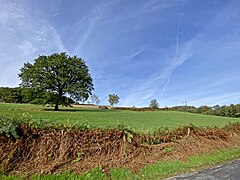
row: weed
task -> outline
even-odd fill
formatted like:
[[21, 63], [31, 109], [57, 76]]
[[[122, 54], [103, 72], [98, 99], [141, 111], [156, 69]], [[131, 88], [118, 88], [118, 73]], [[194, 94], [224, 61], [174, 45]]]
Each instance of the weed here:
[[164, 150], [166, 152], [171, 152], [175, 149], [172, 147], [165, 147]]
[[127, 128], [123, 123], [122, 121], [121, 123], [117, 123], [116, 125], [116, 129], [119, 130], [123, 131], [127, 129]]
[[131, 144], [133, 140], [133, 135], [130, 131], [124, 130], [124, 138], [127, 142]]
[[85, 121], [84, 123], [77, 125], [75, 127], [80, 130], [86, 130], [93, 129], [89, 123], [87, 122], [89, 121]]
[[81, 150], [79, 153], [78, 151], [77, 157], [74, 161], [73, 159], [73, 163], [79, 162], [81, 159], [83, 154], [84, 156], [84, 154]]

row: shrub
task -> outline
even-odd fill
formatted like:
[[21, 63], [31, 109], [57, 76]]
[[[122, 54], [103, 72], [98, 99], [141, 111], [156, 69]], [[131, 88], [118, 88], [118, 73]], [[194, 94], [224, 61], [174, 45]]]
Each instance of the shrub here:
[[35, 105], [41, 104], [45, 104], [46, 102], [46, 100], [38, 98], [37, 98], [33, 100], [32, 99], [31, 104], [37, 104]]
[[108, 107], [106, 106], [99, 106], [100, 109], [108, 109]]
[[8, 116], [0, 116], [0, 135], [3, 134], [7, 136], [8, 137], [20, 138], [19, 137], [18, 133], [18, 129], [20, 122], [21, 121], [17, 118], [13, 118]]

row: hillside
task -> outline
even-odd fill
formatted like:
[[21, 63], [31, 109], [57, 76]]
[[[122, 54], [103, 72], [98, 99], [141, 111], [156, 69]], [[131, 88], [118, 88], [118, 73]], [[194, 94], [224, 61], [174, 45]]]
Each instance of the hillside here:
[[240, 122], [240, 118], [232, 118], [213, 116], [180, 112], [170, 111], [154, 111], [138, 112], [130, 111], [114, 110], [110, 109], [104, 110], [96, 108], [81, 108], [77, 107], [73, 108], [69, 108], [61, 107], [59, 112], [52, 111], [52, 109], [46, 107], [27, 104], [14, 104], [0, 103], [0, 115], [19, 116], [23, 114], [28, 114], [34, 122], [40, 122], [47, 125], [54, 125], [63, 124], [69, 126], [80, 125], [84, 123], [93, 127], [106, 128], [111, 127], [122, 126], [122, 124], [126, 127], [137, 132], [141, 132], [154, 131], [161, 127], [165, 127], [173, 129], [179, 126], [187, 125], [191, 124], [195, 126], [201, 127], [212, 126], [222, 127], [230, 123]]

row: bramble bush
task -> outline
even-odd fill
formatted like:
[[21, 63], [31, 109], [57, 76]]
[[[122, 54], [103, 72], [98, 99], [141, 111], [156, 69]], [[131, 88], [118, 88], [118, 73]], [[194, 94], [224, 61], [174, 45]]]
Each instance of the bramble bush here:
[[0, 116], [0, 134], [4, 134], [8, 137], [20, 138], [19, 137], [18, 132], [18, 128], [20, 123], [18, 118], [16, 118], [8, 116]]
[[14, 117], [5, 115], [1, 116], [0, 117], [0, 135], [6, 135], [8, 137], [12, 137], [17, 138], [21, 137], [19, 135], [19, 128], [20, 124], [24, 123], [27, 124], [31, 124], [32, 117], [27, 113], [24, 113], [20, 116], [16, 116]]

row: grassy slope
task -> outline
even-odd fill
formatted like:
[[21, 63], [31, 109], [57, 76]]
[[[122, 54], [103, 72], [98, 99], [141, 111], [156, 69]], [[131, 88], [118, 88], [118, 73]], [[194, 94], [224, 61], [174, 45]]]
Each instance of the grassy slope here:
[[33, 121], [38, 121], [49, 122], [55, 124], [65, 124], [69, 126], [76, 124], [81, 124], [87, 121], [91, 126], [103, 128], [116, 126], [117, 123], [122, 123], [131, 129], [140, 132], [144, 132], [148, 131], [156, 130], [161, 127], [175, 128], [182, 125], [187, 125], [192, 124], [196, 126], [216, 126], [220, 127], [225, 125], [231, 122], [240, 122], [240, 119], [212, 116], [179, 112], [169, 111], [155, 111], [139, 112], [129, 111], [111, 110], [91, 109], [69, 108], [62, 108], [62, 111], [56, 112], [52, 111], [52, 108], [45, 108], [45, 107], [26, 104], [8, 104], [2, 103], [0, 106], [0, 115], [9, 115], [13, 116], [20, 115], [27, 112], [32, 116]]

